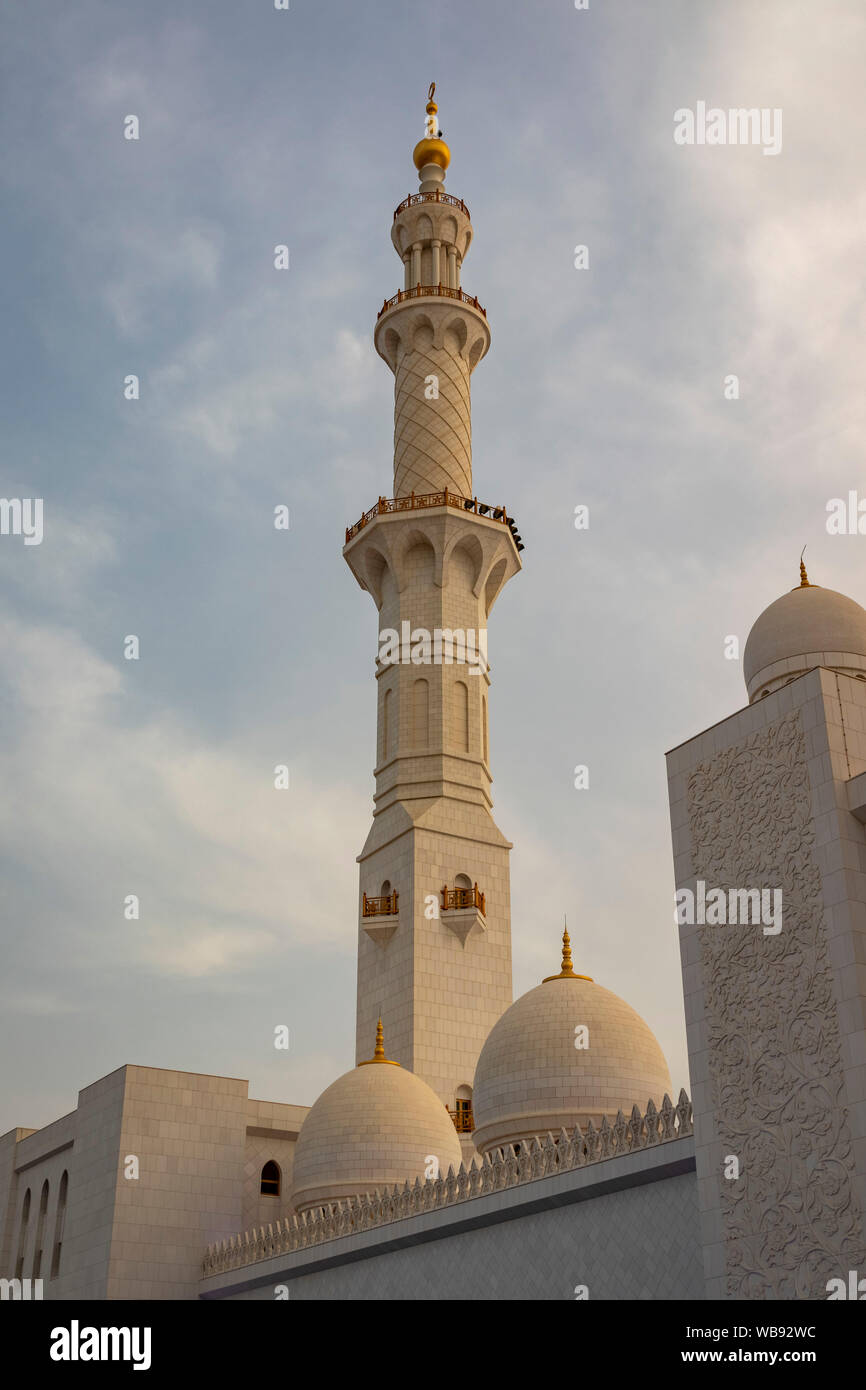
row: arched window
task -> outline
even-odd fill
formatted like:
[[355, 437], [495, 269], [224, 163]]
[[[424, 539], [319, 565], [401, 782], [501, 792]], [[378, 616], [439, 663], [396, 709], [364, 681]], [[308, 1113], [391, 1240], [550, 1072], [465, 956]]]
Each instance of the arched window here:
[[26, 1240], [28, 1228], [31, 1202], [31, 1191], [29, 1187], [25, 1194], [20, 1221], [18, 1249], [16, 1262], [15, 1277], [19, 1279], [23, 1278], [23, 1268]]
[[59, 1273], [68, 1189], [68, 1172], [64, 1171], [61, 1178], [55, 1222], [55, 1229], [50, 1274], [51, 1279], [55, 1278]]
[[470, 1133], [474, 1127], [472, 1108], [472, 1089], [467, 1085], [462, 1085], [457, 1088], [456, 1095], [456, 1105], [454, 1120], [458, 1132], [465, 1133]]
[[460, 873], [455, 876], [455, 888], [466, 890], [471, 890], [472, 886], [472, 882], [468, 876], [462, 873]]
[[389, 756], [390, 748], [390, 737], [392, 718], [392, 689], [387, 689], [384, 694], [383, 705], [382, 740], [382, 755], [383, 761]]
[[387, 879], [381, 884], [380, 895], [384, 897], [391, 895], [391, 881]]
[[455, 687], [454, 722], [454, 743], [462, 751], [469, 752], [469, 693], [467, 685], [461, 681], [457, 681]]
[[40, 1278], [43, 1249], [44, 1232], [49, 1196], [49, 1183], [47, 1178], [43, 1184], [40, 1201], [36, 1234], [33, 1273], [33, 1278]]
[[426, 747], [428, 743], [429, 699], [429, 687], [426, 679], [415, 680], [412, 693], [412, 742], [415, 747]]
[[488, 748], [488, 721], [487, 704], [486, 695], [482, 699], [482, 730], [483, 752], [483, 758], [485, 763], [489, 763]]
[[278, 1164], [272, 1160], [265, 1163], [261, 1171], [261, 1181], [260, 1188], [261, 1194], [279, 1196], [281, 1188], [281, 1173]]

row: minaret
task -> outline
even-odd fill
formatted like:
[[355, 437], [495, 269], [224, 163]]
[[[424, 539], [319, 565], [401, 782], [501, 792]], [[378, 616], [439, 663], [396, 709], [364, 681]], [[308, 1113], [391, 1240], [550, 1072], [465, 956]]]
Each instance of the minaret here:
[[512, 998], [508, 843], [491, 817], [486, 620], [506, 581], [520, 569], [521, 540], [503, 504], [482, 502], [472, 493], [470, 375], [491, 344], [486, 312], [460, 287], [461, 270], [473, 233], [464, 201], [443, 191], [450, 152], [441, 135], [431, 85], [424, 137], [413, 151], [421, 185], [394, 212], [391, 237], [404, 266], [404, 285], [379, 311], [373, 342], [395, 376], [394, 479], [391, 498], [381, 497], [346, 534], [345, 557], [360, 586], [372, 595], [380, 615], [377, 656], [378, 728], [374, 821], [360, 857], [357, 1029], [357, 1060], [364, 1058], [380, 1011], [385, 1019], [392, 1056], [424, 1079], [455, 1114], [457, 1126], [468, 1133], [475, 1066], [482, 1043]]

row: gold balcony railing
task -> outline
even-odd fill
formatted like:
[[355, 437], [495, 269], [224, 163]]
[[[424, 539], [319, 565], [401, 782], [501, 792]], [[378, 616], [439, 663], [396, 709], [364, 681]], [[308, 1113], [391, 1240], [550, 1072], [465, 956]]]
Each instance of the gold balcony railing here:
[[512, 525], [512, 519], [507, 514], [505, 507], [479, 503], [477, 498], [468, 498], [447, 490], [428, 494], [411, 494], [405, 497], [391, 498], [380, 497], [376, 505], [368, 511], [352, 526], [346, 528], [346, 544], [377, 515], [412, 510], [446, 506], [484, 516], [507, 525]]
[[474, 1129], [474, 1120], [471, 1108], [459, 1108], [453, 1111], [449, 1109], [448, 1112], [451, 1117], [457, 1131], [461, 1133], [471, 1133]]
[[391, 894], [377, 897], [369, 897], [363, 893], [362, 914], [363, 918], [387, 915], [396, 915], [398, 911], [398, 893], [395, 889]]
[[408, 299], [428, 296], [453, 298], [472, 306], [486, 318], [486, 310], [479, 304], [477, 296], [473, 297], [461, 289], [456, 289], [442, 285], [419, 285], [412, 288], [400, 291], [390, 299], [386, 299], [377, 315], [377, 321], [390, 308]]
[[408, 207], [427, 202], [436, 202], [459, 208], [470, 219], [469, 210], [464, 201], [456, 196], [438, 191], [432, 192], [411, 194], [394, 210], [394, 220]]
[[459, 888], [449, 889], [446, 884], [441, 891], [443, 911], [464, 908], [476, 908], [484, 915], [486, 910], [485, 905], [485, 895], [479, 890], [476, 882], [471, 889]]

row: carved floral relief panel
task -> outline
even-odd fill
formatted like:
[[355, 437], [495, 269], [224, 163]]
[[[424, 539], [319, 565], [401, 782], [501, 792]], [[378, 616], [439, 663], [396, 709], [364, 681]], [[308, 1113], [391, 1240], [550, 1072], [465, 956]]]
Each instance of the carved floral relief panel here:
[[840, 1037], [824, 921], [820, 873], [816, 857], [805, 743], [799, 714], [793, 713], [694, 769], [687, 780], [695, 875], [711, 889], [781, 888], [783, 925], [777, 935], [765, 934], [761, 925], [698, 926], [710, 1065], [721, 1160], [732, 1154], [739, 1159], [740, 1179], [719, 1176], [729, 1298], [827, 1298], [827, 1281], [866, 1267], [861, 1215], [854, 1190], [854, 1166], [844, 1098]]

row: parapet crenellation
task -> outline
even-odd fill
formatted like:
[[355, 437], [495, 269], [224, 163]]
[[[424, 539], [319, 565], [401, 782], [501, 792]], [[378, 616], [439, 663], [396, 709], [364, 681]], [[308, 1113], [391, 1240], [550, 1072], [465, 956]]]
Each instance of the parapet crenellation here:
[[659, 1110], [650, 1099], [643, 1115], [635, 1104], [628, 1120], [620, 1110], [612, 1126], [605, 1117], [597, 1130], [591, 1120], [585, 1133], [578, 1124], [570, 1134], [566, 1131], [488, 1152], [479, 1166], [474, 1158], [468, 1169], [462, 1162], [456, 1174], [450, 1166], [447, 1176], [402, 1186], [318, 1208], [208, 1246], [203, 1263], [204, 1278], [464, 1201], [692, 1135], [692, 1104], [683, 1088], [675, 1107], [667, 1093]]

